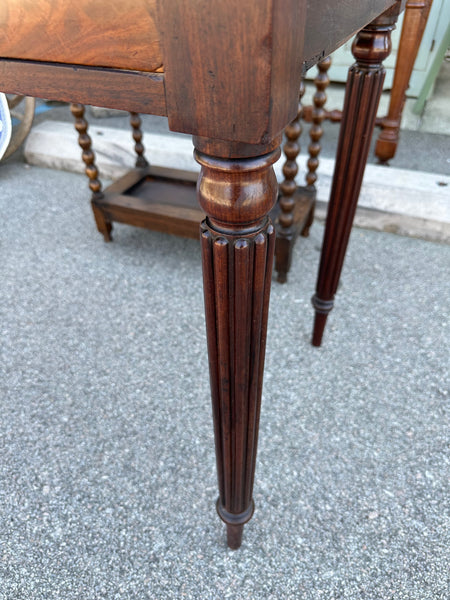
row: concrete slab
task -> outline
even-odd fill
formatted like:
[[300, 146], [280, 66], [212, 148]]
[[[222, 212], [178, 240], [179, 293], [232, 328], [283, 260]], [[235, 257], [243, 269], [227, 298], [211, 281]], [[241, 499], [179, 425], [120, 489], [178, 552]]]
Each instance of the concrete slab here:
[[329, 319], [323, 348], [313, 348], [309, 342], [313, 316], [310, 298], [314, 288], [323, 227], [315, 222], [308, 239], [301, 239], [294, 249], [293, 268], [286, 286], [273, 282], [255, 489], [256, 514], [245, 530], [243, 547], [236, 552], [226, 549], [224, 527], [213, 509], [217, 491], [206, 346], [199, 242], [117, 224], [113, 244], [105, 244], [95, 228], [83, 176], [10, 162], [0, 164], [1, 257], [0, 262], [0, 600], [448, 600], [449, 492], [448, 411], [449, 402], [450, 246], [364, 230], [353, 230], [336, 305]]
[[[385, 230], [438, 241], [450, 241], [450, 177], [442, 175], [368, 164], [358, 207], [365, 209], [364, 218], [357, 221], [366, 227]], [[81, 173], [85, 171], [73, 127], [69, 122], [47, 121], [32, 129], [25, 146], [25, 157], [30, 164]], [[101, 176], [109, 180], [118, 178], [134, 165], [135, 157], [132, 138], [123, 131], [109, 127], [92, 126], [89, 131], [92, 137]], [[176, 169], [195, 180], [199, 168], [192, 155], [192, 143], [189, 136], [154, 134], [145, 134], [145, 147], [154, 167]], [[320, 177], [318, 183], [318, 199], [325, 204], [328, 200], [334, 167], [334, 159], [322, 158], [320, 164]], [[283, 158], [276, 165], [277, 178], [282, 179], [281, 169]], [[303, 162], [307, 158], [301, 155], [298, 161]]]

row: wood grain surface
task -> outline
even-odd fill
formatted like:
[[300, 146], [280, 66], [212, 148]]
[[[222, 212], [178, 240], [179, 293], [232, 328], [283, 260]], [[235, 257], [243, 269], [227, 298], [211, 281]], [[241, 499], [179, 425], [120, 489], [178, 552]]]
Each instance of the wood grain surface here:
[[106, 11], [104, 0], [80, 0], [68, 2], [67, 0], [0, 0], [0, 58], [18, 58], [28, 60], [110, 67], [153, 72], [162, 70], [162, 56], [157, 28], [155, 22], [156, 0], [108, 0]]
[[[306, 14], [306, 0], [199, 0], [184, 3], [177, 0], [159, 0], [158, 5], [158, 20], [162, 35], [165, 61], [165, 84], [169, 124], [172, 130], [194, 134], [201, 137], [265, 146], [293, 119], [297, 111], [296, 102], [301, 77], [304, 33]], [[215, 149], [214, 154], [223, 156], [224, 149]]]
[[397, 4], [397, 0], [347, 0], [339, 0], [339, 2], [330, 2], [330, 0], [308, 0], [307, 15], [307, 26], [305, 32], [304, 55], [305, 67], [309, 68], [327, 56], [341, 45], [365, 25], [391, 6]]
[[9, 93], [25, 95], [67, 102], [76, 102], [157, 115], [166, 115], [166, 108], [164, 84], [164, 74], [117, 69], [67, 65], [54, 63], [44, 63], [0, 58], [0, 90]]

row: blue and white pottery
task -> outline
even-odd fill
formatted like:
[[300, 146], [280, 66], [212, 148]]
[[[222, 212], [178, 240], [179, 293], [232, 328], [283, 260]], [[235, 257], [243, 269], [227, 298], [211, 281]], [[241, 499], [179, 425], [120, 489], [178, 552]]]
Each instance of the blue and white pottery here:
[[6, 95], [0, 92], [0, 161], [7, 149], [10, 142], [12, 131], [12, 127], [10, 114], [8, 105]]

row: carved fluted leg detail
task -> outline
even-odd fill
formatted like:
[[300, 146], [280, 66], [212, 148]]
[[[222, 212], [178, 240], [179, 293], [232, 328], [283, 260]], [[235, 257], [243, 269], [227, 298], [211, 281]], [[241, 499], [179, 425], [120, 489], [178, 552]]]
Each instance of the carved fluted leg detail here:
[[130, 122], [132, 129], [132, 134], [135, 144], [135, 151], [137, 156], [136, 161], [136, 167], [141, 168], [147, 167], [148, 163], [144, 155], [145, 149], [143, 143], [142, 144], [143, 135], [141, 127], [142, 122], [140, 117], [138, 113], [132, 112], [130, 114]]
[[[226, 236], [213, 230], [204, 222], [202, 226], [202, 244], [207, 322], [215, 325], [207, 331], [210, 342], [211, 379], [214, 420], [216, 424], [216, 439], [220, 497], [217, 507], [219, 515], [227, 523], [229, 535], [236, 541], [228, 544], [238, 548], [237, 541], [243, 526], [253, 515], [252, 492], [254, 477], [261, 391], [267, 321], [267, 313], [275, 235], [272, 223], [257, 233], [241, 237]], [[210, 281], [214, 281], [214, 289], [209, 289]]]
[[377, 109], [382, 90], [385, 73], [381, 62], [390, 54], [390, 34], [395, 25], [396, 13], [391, 9], [364, 28], [357, 36], [353, 44], [352, 50], [357, 62], [350, 68], [347, 86], [335, 168], [323, 244], [316, 290], [312, 302], [316, 312], [312, 343], [316, 346], [320, 346], [328, 314], [332, 308], [340, 277], [369, 151], [371, 137], [375, 123]]
[[88, 121], [84, 118], [85, 110], [84, 105], [77, 103], [73, 103], [69, 106], [75, 119], [75, 128], [78, 133], [78, 142], [82, 150], [82, 159], [85, 164], [85, 172], [89, 179], [89, 187], [92, 193], [91, 202], [95, 220], [98, 230], [104, 237], [107, 242], [111, 241], [112, 224], [106, 218], [103, 212], [95, 205], [95, 201], [103, 197], [102, 186], [100, 181], [97, 167], [95, 163], [95, 155], [92, 149], [92, 141], [88, 133]]
[[[209, 217], [202, 223], [201, 233], [206, 320], [219, 491], [218, 514], [227, 525], [228, 546], [238, 548], [241, 543], [243, 526], [252, 516], [254, 507], [252, 496], [255, 469], [270, 289], [275, 241], [275, 231], [267, 215], [276, 198], [277, 186], [272, 165], [279, 155], [279, 150], [258, 159], [218, 160], [197, 152], [196, 156], [202, 167], [199, 182], [199, 202]], [[229, 211], [223, 209], [226, 203]]]
[[302, 132], [301, 120], [302, 116], [302, 107], [301, 100], [305, 92], [303, 80], [300, 85], [298, 111], [296, 118], [286, 127], [285, 132], [286, 141], [282, 148], [286, 158], [283, 168], [284, 181], [280, 184], [279, 206], [280, 210], [277, 226], [276, 259], [275, 267], [277, 274], [277, 281], [284, 284], [287, 280], [287, 274], [291, 266], [293, 249], [295, 240], [294, 215], [295, 200], [294, 196], [297, 188], [295, 178], [298, 172], [298, 167], [296, 159], [300, 152], [300, 145], [298, 141]]
[[401, 36], [398, 50], [393, 85], [391, 90], [389, 108], [387, 116], [382, 119], [381, 124], [382, 130], [378, 137], [375, 149], [375, 154], [378, 158], [380, 163], [387, 163], [395, 154], [399, 142], [401, 118], [406, 98], [406, 92], [422, 39], [433, 0], [408, 0], [406, 4]]

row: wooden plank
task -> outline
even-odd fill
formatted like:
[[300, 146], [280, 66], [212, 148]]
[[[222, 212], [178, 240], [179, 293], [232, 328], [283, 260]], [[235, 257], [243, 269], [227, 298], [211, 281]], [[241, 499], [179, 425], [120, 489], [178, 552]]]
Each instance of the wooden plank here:
[[163, 62], [155, 16], [157, 0], [108, 0], [107, 4], [102, 0], [78, 0], [72, 3], [65, 0], [0, 0], [0, 57], [103, 67], [118, 68], [150, 72], [161, 71]]
[[26, 61], [0, 59], [0, 90], [4, 92], [45, 98], [55, 100], [95, 105], [163, 116], [167, 114], [166, 109], [164, 82], [164, 74], [144, 73], [140, 72], [90, 67], [76, 67], [69, 65], [57, 65], [53, 63], [38, 63]]
[[135, 168], [130, 170], [117, 180], [110, 184], [105, 191], [109, 194], [126, 195], [129, 191], [132, 188], [144, 180], [150, 171], [150, 167], [144, 168]]

